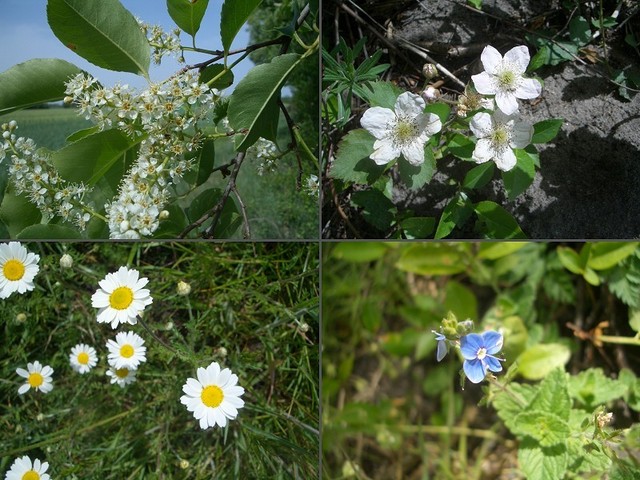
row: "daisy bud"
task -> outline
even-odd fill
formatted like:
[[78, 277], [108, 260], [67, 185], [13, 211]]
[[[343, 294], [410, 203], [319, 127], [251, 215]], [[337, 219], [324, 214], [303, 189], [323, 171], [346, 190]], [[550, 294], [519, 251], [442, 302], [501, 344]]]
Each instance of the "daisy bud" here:
[[16, 323], [24, 323], [27, 319], [27, 315], [24, 313], [20, 313], [16, 315], [15, 319]]
[[166, 323], [165, 328], [167, 330], [172, 330], [174, 327], [174, 323], [171, 321], [170, 321]]
[[73, 258], [68, 254], [64, 254], [60, 259], [59, 263], [60, 263], [61, 268], [63, 268], [67, 269], [72, 267], [73, 265]]
[[427, 80], [431, 80], [434, 78], [438, 77], [439, 74], [436, 65], [431, 63], [426, 63], [423, 67], [422, 72], [425, 77]]
[[223, 358], [225, 358], [227, 355], [227, 349], [224, 347], [220, 347], [215, 350], [216, 354]]
[[306, 322], [304, 322], [300, 324], [299, 328], [300, 332], [305, 333], [306, 333], [309, 331], [310, 327]]
[[183, 281], [179, 281], [176, 288], [177, 294], [181, 296], [185, 296], [189, 294], [191, 291], [191, 285]]
[[189, 461], [185, 459], [182, 459], [180, 462], [180, 468], [184, 470], [188, 469], [190, 465]]

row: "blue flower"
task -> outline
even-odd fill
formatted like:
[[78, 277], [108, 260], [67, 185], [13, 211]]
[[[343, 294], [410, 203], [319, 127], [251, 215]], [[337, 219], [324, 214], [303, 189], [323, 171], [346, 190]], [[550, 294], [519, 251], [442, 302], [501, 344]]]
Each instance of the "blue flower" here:
[[460, 347], [461, 354], [464, 358], [463, 369], [469, 380], [473, 383], [480, 383], [485, 377], [488, 370], [499, 373], [502, 369], [499, 359], [493, 355], [499, 352], [503, 345], [503, 335], [494, 331], [487, 331], [481, 334], [469, 334], [461, 338]]
[[445, 357], [448, 352], [448, 347], [446, 341], [446, 337], [441, 333], [431, 330], [436, 335], [436, 339], [438, 343], [437, 346], [437, 361], [439, 362]]

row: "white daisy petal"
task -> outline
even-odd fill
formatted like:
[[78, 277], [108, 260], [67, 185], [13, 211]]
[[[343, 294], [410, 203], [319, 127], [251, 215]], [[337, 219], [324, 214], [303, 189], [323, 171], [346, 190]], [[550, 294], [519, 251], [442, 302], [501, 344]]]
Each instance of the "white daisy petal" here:
[[122, 266], [117, 272], [107, 274], [104, 279], [98, 282], [100, 289], [92, 295], [92, 306], [99, 309], [97, 319], [98, 323], [111, 323], [112, 328], [116, 328], [120, 323], [133, 325], [137, 323], [137, 317], [144, 311], [145, 307], [152, 303], [152, 298], [149, 290], [142, 288], [149, 282], [146, 277], [139, 278], [139, 271]]

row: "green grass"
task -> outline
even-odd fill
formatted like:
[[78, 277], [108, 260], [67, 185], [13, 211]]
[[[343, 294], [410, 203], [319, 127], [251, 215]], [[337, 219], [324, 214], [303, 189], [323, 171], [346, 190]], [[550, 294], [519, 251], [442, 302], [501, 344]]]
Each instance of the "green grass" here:
[[[35, 291], [13, 295], [0, 303], [2, 343], [0, 349], [0, 472], [5, 472], [17, 456], [26, 455], [48, 461], [53, 479], [253, 479], [318, 478], [319, 423], [318, 360], [318, 245], [299, 243], [266, 244], [193, 242], [177, 244], [75, 243], [24, 244], [41, 257]], [[195, 376], [196, 369], [214, 361], [234, 371], [245, 390], [245, 407], [226, 428], [203, 429], [179, 401], [186, 378]], [[112, 327], [96, 323], [96, 309], [91, 307], [91, 297], [103, 276], [123, 265], [138, 269], [148, 280], [153, 302], [144, 313], [144, 325]], [[105, 341], [131, 329], [146, 339], [147, 361], [140, 367], [137, 382], [123, 388], [108, 383]], [[54, 368], [54, 390], [47, 395], [31, 390], [21, 397], [17, 392], [22, 380], [14, 370], [36, 360]], [[82, 341], [95, 347], [99, 354], [99, 365], [86, 375], [73, 373], [68, 358], [71, 348]], [[65, 271], [57, 263], [64, 250], [74, 258], [74, 268]], [[182, 279], [193, 287], [188, 297], [176, 295], [176, 283]], [[304, 322], [311, 327], [305, 334], [300, 328]], [[24, 312], [26, 321], [16, 320]]]

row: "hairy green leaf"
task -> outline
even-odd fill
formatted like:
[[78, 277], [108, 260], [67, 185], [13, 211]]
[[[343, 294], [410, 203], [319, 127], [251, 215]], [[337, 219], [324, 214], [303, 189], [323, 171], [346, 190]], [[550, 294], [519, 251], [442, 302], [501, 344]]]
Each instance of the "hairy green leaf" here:
[[373, 160], [368, 157], [374, 152], [373, 146], [375, 139], [369, 132], [363, 129], [354, 129], [344, 136], [339, 145], [336, 157], [329, 172], [329, 177], [340, 179], [344, 181], [362, 184], [372, 184], [385, 172], [386, 165], [377, 165]]
[[531, 380], [538, 380], [543, 378], [556, 368], [564, 366], [568, 361], [570, 357], [570, 351], [565, 345], [556, 343], [550, 343], [548, 344], [537, 344], [524, 351], [517, 359], [519, 366], [519, 373], [525, 378]]
[[567, 470], [568, 458], [567, 450], [565, 445], [556, 445], [552, 447], [543, 447], [533, 439], [529, 437], [525, 437], [519, 445], [518, 454], [518, 463], [527, 480], [538, 480], [563, 479]]

